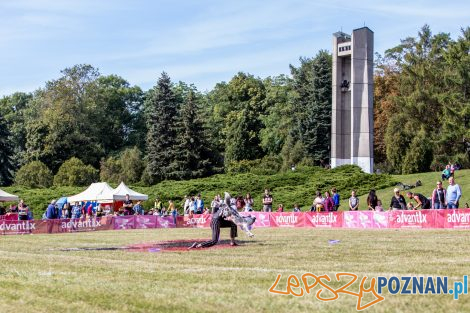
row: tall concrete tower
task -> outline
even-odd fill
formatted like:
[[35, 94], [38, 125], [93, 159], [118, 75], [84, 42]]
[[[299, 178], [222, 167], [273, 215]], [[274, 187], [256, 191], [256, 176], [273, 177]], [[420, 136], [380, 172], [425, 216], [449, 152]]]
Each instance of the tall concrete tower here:
[[363, 171], [369, 173], [373, 173], [373, 52], [373, 32], [366, 27], [353, 30], [352, 35], [339, 32], [333, 34], [332, 95], [332, 120], [331, 143], [331, 167], [335, 167], [346, 164], [355, 164], [361, 167]]

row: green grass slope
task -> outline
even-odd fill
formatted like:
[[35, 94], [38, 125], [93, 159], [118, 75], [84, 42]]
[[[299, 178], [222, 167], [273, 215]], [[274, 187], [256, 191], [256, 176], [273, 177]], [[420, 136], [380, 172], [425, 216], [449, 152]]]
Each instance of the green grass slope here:
[[[150, 200], [143, 204], [147, 209], [153, 205], [153, 201], [157, 196], [165, 201], [172, 199], [178, 204], [182, 201], [185, 195], [194, 195], [201, 193], [206, 205], [210, 207], [210, 202], [216, 194], [221, 194], [225, 191], [235, 194], [242, 194], [251, 193], [255, 201], [255, 210], [260, 210], [262, 206], [261, 198], [265, 188], [269, 188], [273, 193], [275, 207], [281, 202], [287, 210], [292, 210], [294, 203], [298, 203], [305, 210], [310, 208], [316, 190], [324, 192], [336, 186], [343, 199], [347, 198], [351, 189], [355, 188], [360, 195], [366, 193], [372, 188], [380, 189], [393, 186], [395, 182], [391, 175], [372, 175], [363, 173], [357, 166], [343, 166], [335, 169], [329, 170], [317, 167], [302, 167], [292, 171], [280, 173], [273, 175], [262, 175], [250, 173], [238, 174], [224, 174], [216, 175], [206, 178], [181, 181], [165, 181], [150, 187], [131, 186], [137, 191], [148, 194]], [[16, 186], [3, 188], [7, 191], [17, 195], [33, 208], [35, 217], [39, 218], [52, 199], [56, 199], [62, 196], [72, 195], [83, 191], [85, 187], [56, 187], [45, 189], [29, 189]]]
[[[415, 184], [418, 179], [422, 182], [422, 186], [414, 188], [410, 191], [423, 194], [430, 199], [433, 190], [436, 188], [436, 182], [441, 179], [441, 172], [428, 172], [426, 173], [422, 173], [406, 175], [393, 175], [393, 179], [398, 182], [401, 182], [410, 185]], [[456, 171], [454, 175], [456, 183], [460, 185], [462, 192], [462, 197], [460, 203], [460, 207], [463, 208], [466, 202], [470, 204], [470, 170], [469, 169]], [[388, 209], [393, 193], [394, 186], [390, 186], [381, 189], [376, 187], [378, 199], [382, 199], [383, 207]], [[366, 204], [367, 194], [363, 194], [360, 198], [360, 209], [366, 209]], [[443, 187], [447, 189], [448, 181], [443, 182]], [[347, 203], [345, 203], [344, 210], [346, 209]], [[406, 191], [401, 192], [405, 196]], [[413, 200], [407, 199], [407, 203]]]

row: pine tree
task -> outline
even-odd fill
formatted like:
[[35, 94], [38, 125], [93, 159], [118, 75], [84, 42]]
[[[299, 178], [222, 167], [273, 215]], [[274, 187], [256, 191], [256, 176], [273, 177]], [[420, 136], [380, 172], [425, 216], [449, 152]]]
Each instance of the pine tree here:
[[176, 140], [175, 119], [177, 115], [177, 102], [172, 88], [172, 84], [169, 76], [163, 72], [157, 84], [151, 92], [148, 100], [147, 107], [148, 112], [147, 119], [148, 128], [146, 145], [147, 151], [147, 171], [150, 178], [150, 182], [153, 183], [169, 178], [170, 164], [174, 161]]
[[169, 176], [175, 179], [183, 179], [203, 177], [209, 175], [212, 171], [211, 155], [204, 128], [203, 122], [200, 117], [200, 112], [194, 91], [190, 91], [181, 109], [180, 116], [177, 126], [177, 144], [175, 148], [176, 154], [176, 158], [171, 167], [171, 172]]
[[331, 61], [331, 55], [325, 51], [321, 51], [312, 59], [300, 58], [301, 66], [298, 68], [291, 66], [291, 71], [294, 78], [294, 89], [297, 94], [293, 104], [294, 108], [295, 122], [291, 135], [296, 139], [301, 140], [306, 156], [312, 159], [318, 164], [322, 160], [329, 160], [329, 154], [331, 118]]
[[13, 148], [10, 142], [10, 133], [4, 118], [0, 114], [0, 186], [5, 186], [11, 184], [13, 179], [12, 175], [13, 169], [13, 162], [12, 158], [13, 152]]

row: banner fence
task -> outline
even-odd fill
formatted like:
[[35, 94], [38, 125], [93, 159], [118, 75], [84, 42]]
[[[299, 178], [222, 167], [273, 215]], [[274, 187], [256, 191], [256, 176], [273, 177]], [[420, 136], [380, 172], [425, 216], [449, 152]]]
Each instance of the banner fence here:
[[[435, 229], [443, 228], [450, 229], [470, 229], [470, 209], [447, 209], [443, 210], [389, 211], [384, 212], [368, 211], [309, 212], [283, 212], [279, 213], [257, 212], [243, 212], [242, 215], [251, 215], [256, 217], [254, 228], [276, 227], [339, 228], [355, 229], [412, 228]], [[39, 220], [22, 221], [0, 218], [0, 235], [80, 232], [112, 230], [167, 228], [209, 228], [213, 216], [209, 214], [199, 215], [174, 217], [170, 216], [163, 217], [150, 215], [126, 216], [111, 216], [99, 218], [87, 219], [83, 218], [77, 219]]]

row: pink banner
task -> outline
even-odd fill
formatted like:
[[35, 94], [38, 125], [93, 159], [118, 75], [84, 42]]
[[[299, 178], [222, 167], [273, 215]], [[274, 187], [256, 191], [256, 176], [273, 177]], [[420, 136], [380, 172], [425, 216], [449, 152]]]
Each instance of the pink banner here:
[[343, 211], [343, 227], [348, 228], [388, 228], [388, 212], [366, 211]]
[[4, 215], [0, 215], [0, 221], [6, 220], [7, 221], [18, 221], [18, 213], [7, 213]]
[[438, 214], [443, 221], [445, 228], [455, 228], [466, 229], [470, 228], [470, 209], [449, 209], [447, 210], [436, 210]]
[[116, 216], [114, 222], [114, 229], [134, 229], [135, 227], [135, 216]]
[[156, 228], [157, 226], [157, 216], [153, 215], [136, 215], [135, 218], [135, 228], [140, 229], [152, 228]]
[[305, 226], [310, 227], [333, 228], [342, 227], [343, 223], [343, 211], [338, 211], [336, 212], [322, 212], [318, 213], [314, 212], [308, 212], [304, 213], [305, 215]]
[[270, 214], [271, 220], [271, 227], [304, 227], [305, 225], [305, 217], [304, 213], [298, 212], [281, 212], [277, 213], [272, 213]]
[[169, 216], [163, 217], [159, 217], [158, 215], [156, 225], [157, 228], [175, 228], [176, 226], [176, 224], [173, 217]]
[[253, 225], [254, 228], [258, 228], [256, 227], [262, 228], [267, 227], [271, 227], [271, 221], [270, 214], [272, 214], [273, 213], [263, 212], [240, 212], [241, 215], [246, 216], [250, 215], [256, 217], [255, 223]]
[[389, 228], [435, 228], [435, 210], [398, 210], [396, 211], [389, 211]]
[[177, 227], [192, 228], [199, 228], [210, 227], [210, 224], [212, 219], [212, 215], [210, 214], [197, 214], [199, 215], [185, 216], [181, 216], [177, 217]]
[[0, 231], [2, 235], [26, 234], [37, 233], [47, 233], [47, 223], [44, 221], [0, 221]]

